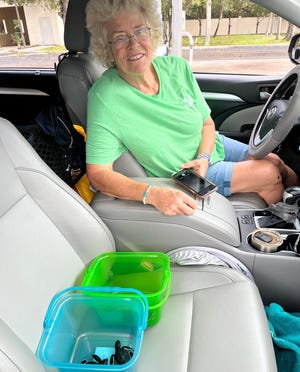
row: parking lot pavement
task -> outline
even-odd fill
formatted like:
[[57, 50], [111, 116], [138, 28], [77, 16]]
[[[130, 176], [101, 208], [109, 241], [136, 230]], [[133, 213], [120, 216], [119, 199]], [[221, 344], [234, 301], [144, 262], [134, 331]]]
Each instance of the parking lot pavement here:
[[44, 51], [42, 46], [35, 46], [33, 47], [26, 47], [22, 48], [12, 47], [4, 47], [0, 48], [0, 68], [7, 67], [7, 68], [14, 67], [27, 67], [31, 68], [32, 67], [49, 68], [53, 68], [54, 64], [58, 62], [58, 58], [61, 53], [50, 53], [46, 50]]
[[199, 61], [193, 61], [192, 66], [192, 70], [195, 72], [202, 72], [211, 73], [215, 72], [230, 73], [252, 74], [267, 75], [273, 75], [282, 74], [284, 75], [292, 69], [295, 65], [285, 57], [280, 59], [267, 59], [269, 60], [261, 59], [246, 59], [241, 61], [233, 60], [215, 60], [211, 61], [207, 60]]
[[35, 69], [42, 68], [53, 68], [55, 63], [57, 63], [59, 54], [36, 54], [28, 55], [30, 54], [22, 55], [0, 55], [0, 68], [37, 68]]
[[[288, 56], [288, 44], [279, 44], [275, 45], [243, 46], [204, 47], [197, 47], [192, 49], [193, 61], [191, 65], [194, 72], [212, 72], [252, 74], [285, 74], [294, 67]], [[182, 56], [189, 61], [190, 61], [191, 48], [183, 48]]]
[[[260, 58], [269, 59], [287, 57], [288, 48], [288, 44], [271, 44], [267, 45], [247, 45], [239, 46], [235, 45], [231, 46], [212, 46], [206, 47], [202, 46], [193, 48], [193, 53], [195, 60], [216, 59], [255, 59]], [[189, 54], [190, 48], [184, 47], [183, 50], [183, 54]]]

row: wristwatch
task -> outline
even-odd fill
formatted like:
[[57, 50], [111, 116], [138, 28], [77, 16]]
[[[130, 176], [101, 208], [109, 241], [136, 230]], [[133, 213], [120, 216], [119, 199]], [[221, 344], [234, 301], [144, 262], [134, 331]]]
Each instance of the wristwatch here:
[[206, 153], [207, 152], [203, 152], [199, 154], [198, 155], [196, 159], [198, 159], [205, 158], [208, 162], [210, 165], [211, 158], [210, 154]]

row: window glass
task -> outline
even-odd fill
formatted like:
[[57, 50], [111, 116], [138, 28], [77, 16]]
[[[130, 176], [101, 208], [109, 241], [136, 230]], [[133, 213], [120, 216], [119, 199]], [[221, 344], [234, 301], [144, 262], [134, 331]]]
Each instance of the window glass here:
[[[247, 0], [215, 0], [211, 2], [211, 19], [206, 18], [207, 13], [206, 0], [183, 0], [183, 17], [179, 20], [183, 35], [182, 42], [182, 56], [190, 62], [193, 72], [259, 74], [285, 74], [294, 66], [288, 57], [288, 47], [290, 38], [300, 30], [282, 18]], [[172, 10], [170, 1], [162, 0], [162, 9], [165, 28], [170, 41], [170, 53], [172, 53], [172, 21]]]
[[[290, 61], [287, 54], [289, 39], [300, 30], [285, 20], [257, 5], [248, 0], [213, 0], [211, 8], [211, 20], [207, 19], [206, 0], [183, 0], [183, 14], [179, 21], [183, 36], [181, 55], [189, 61], [194, 72], [221, 73], [267, 74], [284, 74], [294, 66]], [[53, 68], [58, 59], [59, 55], [65, 52], [63, 37], [64, 28], [63, 21], [67, 0], [58, 1], [46, 0], [42, 1], [34, 0], [25, 2], [20, 0], [0, 0], [0, 68]], [[166, 45], [161, 50], [161, 54], [173, 53], [172, 42], [172, 0], [161, 0], [161, 7], [164, 24]], [[211, 31], [206, 33], [207, 27]]]
[[[0, 1], [0, 68], [53, 68], [58, 59], [59, 55], [65, 52], [63, 37], [64, 26], [63, 23], [63, 10], [59, 7], [58, 3], [66, 3], [66, 1], [59, 2], [50, 0], [44, 1], [30, 1], [12, 0]], [[15, 4], [25, 4], [18, 6]]]

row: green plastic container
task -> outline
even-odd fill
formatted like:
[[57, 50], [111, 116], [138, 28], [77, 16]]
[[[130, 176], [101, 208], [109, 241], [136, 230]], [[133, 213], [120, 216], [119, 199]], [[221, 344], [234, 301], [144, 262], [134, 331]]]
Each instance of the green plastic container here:
[[134, 288], [142, 292], [148, 301], [149, 307], [148, 326], [156, 324], [160, 319], [163, 305], [169, 297], [171, 282], [170, 261], [169, 256], [160, 252], [111, 252], [102, 254], [95, 258], [85, 273], [82, 286], [105, 286], [129, 288]]
[[[139, 355], [144, 331], [147, 326], [148, 308], [148, 301], [140, 291], [130, 288], [72, 287], [64, 290], [56, 295], [50, 303], [44, 322], [44, 329], [36, 353], [41, 363], [48, 367], [57, 369], [62, 372], [134, 372], [137, 359]], [[118, 339], [122, 345], [130, 346], [134, 351], [132, 358], [123, 365], [82, 364], [82, 360], [91, 360], [94, 353], [102, 359], [106, 358], [110, 361], [110, 357], [114, 352], [114, 345]]]

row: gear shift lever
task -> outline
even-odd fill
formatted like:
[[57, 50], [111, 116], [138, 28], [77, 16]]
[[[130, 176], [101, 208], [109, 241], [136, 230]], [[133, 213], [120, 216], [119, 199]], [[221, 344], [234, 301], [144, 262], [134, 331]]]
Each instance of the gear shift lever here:
[[297, 203], [300, 198], [300, 186], [293, 186], [286, 188], [283, 194], [283, 202], [290, 205]]

